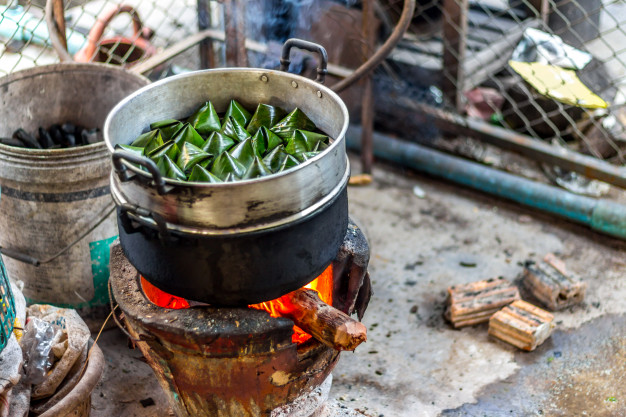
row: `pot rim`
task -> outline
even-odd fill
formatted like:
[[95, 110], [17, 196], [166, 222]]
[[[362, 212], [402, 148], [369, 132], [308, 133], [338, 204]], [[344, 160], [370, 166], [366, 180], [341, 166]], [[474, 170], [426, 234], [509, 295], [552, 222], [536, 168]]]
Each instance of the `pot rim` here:
[[[264, 183], [292, 173], [307, 166], [315, 164], [327, 154], [339, 147], [346, 133], [349, 123], [349, 115], [346, 105], [338, 95], [329, 88], [311, 79], [298, 75], [282, 71], [257, 68], [220, 68], [195, 71], [166, 78], [148, 85], [132, 93], [117, 104], [109, 113], [105, 121], [103, 129], [104, 139], [107, 148], [112, 155], [116, 148], [111, 143], [109, 136], [110, 126], [115, 115], [119, 112], [130, 102], [138, 96], [148, 91], [162, 86], [180, 79], [196, 77], [203, 74], [209, 73], [244, 72], [257, 73], [259, 77], [264, 76], [278, 76], [290, 78], [294, 81], [312, 84], [317, 88], [318, 98], [327, 95], [337, 102], [341, 110], [344, 122], [340, 132], [335, 138], [327, 135], [330, 139], [330, 146], [315, 156], [289, 169], [261, 177], [230, 182], [212, 183], [182, 181], [163, 177], [165, 184], [172, 186], [196, 188], [232, 187], [237, 184], [245, 184]], [[122, 161], [125, 167], [146, 180], [152, 179], [152, 175], [130, 163]]]
[[[303, 210], [282, 218], [271, 220], [265, 223], [225, 228], [213, 228], [180, 224], [165, 221], [163, 225], [167, 230], [176, 234], [196, 237], [225, 236], [234, 236], [259, 232], [264, 232], [270, 230], [277, 230], [304, 221], [334, 202], [340, 195], [343, 190], [347, 185], [350, 174], [350, 165], [349, 160], [346, 160], [346, 168], [340, 182], [326, 195], [314, 204], [308, 207]], [[148, 218], [135, 213], [128, 212], [127, 214], [132, 220], [136, 221], [142, 225], [156, 230], [160, 229], [158, 224], [152, 217]], [[128, 200], [117, 186], [115, 182], [111, 181], [111, 194], [117, 207], [121, 207], [129, 204]], [[111, 176], [116, 175], [112, 171]]]

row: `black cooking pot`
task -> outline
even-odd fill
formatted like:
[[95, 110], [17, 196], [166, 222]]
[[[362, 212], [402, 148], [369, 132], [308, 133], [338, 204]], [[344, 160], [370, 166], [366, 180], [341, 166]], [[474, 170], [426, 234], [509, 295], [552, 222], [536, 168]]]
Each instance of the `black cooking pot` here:
[[345, 187], [336, 199], [313, 215], [303, 220], [272, 229], [239, 235], [223, 236], [196, 236], [173, 232], [161, 232], [156, 228], [138, 224], [130, 219], [122, 207], [118, 207], [119, 236], [122, 248], [127, 258], [149, 282], [168, 293], [189, 299], [222, 306], [235, 306], [252, 304], [274, 299], [305, 285], [318, 276], [334, 259], [347, 231], [348, 219], [347, 189]]

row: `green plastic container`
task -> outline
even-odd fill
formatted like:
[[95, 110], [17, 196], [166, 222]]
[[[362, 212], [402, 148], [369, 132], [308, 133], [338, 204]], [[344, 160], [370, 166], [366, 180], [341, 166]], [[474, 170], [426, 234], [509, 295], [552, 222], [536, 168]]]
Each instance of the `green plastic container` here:
[[0, 353], [7, 344], [13, 330], [15, 319], [16, 310], [13, 295], [7, 273], [0, 253]]

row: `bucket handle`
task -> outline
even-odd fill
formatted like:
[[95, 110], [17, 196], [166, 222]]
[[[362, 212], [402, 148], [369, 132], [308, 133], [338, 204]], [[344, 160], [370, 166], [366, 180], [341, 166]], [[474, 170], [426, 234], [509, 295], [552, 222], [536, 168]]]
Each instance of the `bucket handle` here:
[[283, 45], [280, 63], [281, 63], [280, 70], [286, 72], [290, 64], [290, 54], [292, 47], [296, 47], [305, 50], [318, 53], [320, 58], [318, 62], [316, 82], [323, 84], [327, 73], [328, 56], [325, 48], [318, 44], [300, 39], [296, 38], [290, 38]]
[[132, 179], [134, 175], [129, 175], [127, 167], [123, 162], [127, 162], [136, 164], [147, 169], [151, 176], [158, 194], [162, 195], [167, 193], [165, 182], [156, 164], [152, 160], [121, 149], [116, 149], [113, 153], [112, 158], [113, 166], [122, 182], [126, 182]]

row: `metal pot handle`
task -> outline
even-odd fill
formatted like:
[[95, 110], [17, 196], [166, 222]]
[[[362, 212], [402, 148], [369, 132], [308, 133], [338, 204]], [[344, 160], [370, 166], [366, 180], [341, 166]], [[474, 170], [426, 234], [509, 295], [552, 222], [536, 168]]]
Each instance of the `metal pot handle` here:
[[316, 81], [322, 84], [324, 83], [327, 70], [328, 57], [325, 48], [318, 44], [311, 42], [295, 38], [290, 38], [284, 44], [282, 50], [282, 54], [280, 62], [281, 63], [280, 70], [287, 72], [290, 62], [290, 52], [292, 47], [295, 47], [313, 52], [317, 52], [320, 57], [319, 64], [317, 68], [317, 76]]
[[122, 182], [126, 182], [134, 177], [128, 173], [127, 168], [124, 164], [124, 161], [137, 164], [147, 169], [151, 175], [155, 185], [155, 187], [159, 195], [162, 195], [167, 193], [165, 182], [156, 164], [150, 159], [142, 157], [121, 149], [116, 149], [113, 153], [112, 158], [113, 166], [119, 177]]

